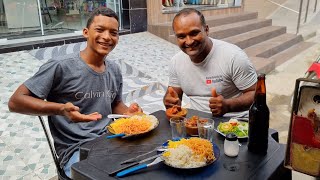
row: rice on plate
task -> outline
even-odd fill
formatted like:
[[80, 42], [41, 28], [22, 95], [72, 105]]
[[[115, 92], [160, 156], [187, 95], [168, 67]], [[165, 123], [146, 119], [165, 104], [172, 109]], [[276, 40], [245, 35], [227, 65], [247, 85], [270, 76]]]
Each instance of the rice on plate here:
[[216, 159], [214, 155], [213, 146], [211, 142], [205, 139], [204, 139], [193, 137], [194, 138], [186, 139], [182, 139], [178, 141], [173, 141], [169, 140], [168, 147], [168, 151], [163, 154], [163, 157], [165, 161], [165, 163], [173, 167], [180, 168], [196, 168], [206, 166], [206, 165], [211, 163]]

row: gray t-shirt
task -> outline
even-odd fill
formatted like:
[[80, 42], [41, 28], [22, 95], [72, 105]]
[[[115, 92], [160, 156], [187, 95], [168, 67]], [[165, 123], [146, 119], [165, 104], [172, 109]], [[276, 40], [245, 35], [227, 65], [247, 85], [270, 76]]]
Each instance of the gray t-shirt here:
[[122, 76], [119, 67], [114, 63], [110, 61], [105, 61], [106, 69], [104, 73], [98, 73], [91, 69], [80, 57], [80, 52], [49, 60], [41, 66], [38, 72], [24, 83], [27, 88], [38, 97], [51, 102], [64, 103], [70, 102], [79, 107], [81, 113], [86, 114], [97, 112], [102, 113], [102, 119], [98, 121], [76, 123], [63, 116], [56, 115], [48, 117], [50, 130], [54, 140], [55, 147], [59, 156], [61, 168], [67, 162], [72, 154], [82, 143], [102, 135], [106, 130], [105, 128], [109, 121], [106, 116], [112, 112], [112, 103], [122, 100]]
[[[193, 63], [187, 54], [181, 51], [172, 58], [169, 68], [169, 86], [181, 87], [183, 91], [190, 99], [191, 108], [205, 112], [211, 113], [209, 106], [209, 99], [211, 96], [211, 90], [214, 86], [219, 94], [220, 94], [227, 99], [237, 97], [242, 94], [241, 90], [244, 90], [252, 86], [257, 80], [257, 75], [254, 67], [245, 53], [238, 47], [232, 44], [219, 40], [210, 38], [213, 43], [213, 47], [205, 59], [205, 60], [200, 63]], [[226, 117], [248, 117], [248, 111], [243, 112], [231, 112], [224, 115]]]

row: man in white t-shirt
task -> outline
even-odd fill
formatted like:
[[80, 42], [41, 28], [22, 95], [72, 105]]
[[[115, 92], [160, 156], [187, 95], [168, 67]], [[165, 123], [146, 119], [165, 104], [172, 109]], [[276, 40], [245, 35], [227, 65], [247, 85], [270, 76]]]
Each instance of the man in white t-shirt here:
[[191, 108], [205, 112], [211, 112], [213, 116], [238, 117], [248, 117], [248, 110], [254, 99], [255, 87], [257, 79], [256, 71], [245, 52], [235, 45], [219, 40], [208, 37], [209, 29], [201, 12], [190, 8], [186, 8], [177, 13], [173, 20], [173, 28], [177, 41], [178, 45], [182, 51], [178, 53], [172, 58], [169, 68], [169, 86], [164, 98], [164, 105], [168, 108], [174, 105], [181, 105], [182, 95], [184, 92], [190, 99]]

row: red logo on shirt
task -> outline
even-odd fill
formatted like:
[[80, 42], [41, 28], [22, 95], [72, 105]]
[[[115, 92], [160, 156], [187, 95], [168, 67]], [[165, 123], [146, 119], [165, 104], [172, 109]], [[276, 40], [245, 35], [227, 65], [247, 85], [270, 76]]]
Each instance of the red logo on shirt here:
[[212, 82], [212, 80], [208, 79], [206, 80], [206, 84], [211, 84]]

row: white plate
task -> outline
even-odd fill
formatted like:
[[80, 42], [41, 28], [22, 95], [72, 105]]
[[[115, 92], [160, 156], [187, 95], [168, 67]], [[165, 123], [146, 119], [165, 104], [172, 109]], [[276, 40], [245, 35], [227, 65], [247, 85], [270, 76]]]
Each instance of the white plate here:
[[[225, 134], [220, 131], [219, 130], [217, 125], [217, 128], [214, 128], [215, 131], [221, 135], [225, 137], [227, 135]], [[248, 136], [244, 136], [242, 137], [238, 137], [238, 139], [243, 139], [248, 138]], [[240, 120], [238, 119], [239, 122], [244, 122], [249, 123], [246, 121]]]
[[[124, 136], [123, 138], [129, 137], [133, 137], [142, 135], [147, 133], [153, 130], [158, 127], [159, 123], [159, 121], [155, 116], [151, 115], [146, 115], [151, 117], [150, 118], [152, 118], [152, 120], [150, 119], [150, 120], [152, 123], [152, 127], [149, 127], [151, 128], [147, 131], [137, 134], [133, 134]], [[108, 132], [110, 132], [112, 134], [114, 134], [110, 125], [107, 126]], [[110, 124], [114, 123], [116, 122], [113, 122]]]
[[172, 165], [171, 164], [166, 162], [166, 158], [162, 157], [164, 159], [164, 163], [168, 166], [178, 169], [195, 169], [202, 168], [208, 166], [212, 164], [218, 160], [220, 156], [220, 150], [218, 146], [214, 143], [212, 143], [213, 147], [213, 150], [215, 159], [212, 161], [208, 163], [203, 166], [196, 167], [190, 168], [177, 167]]

